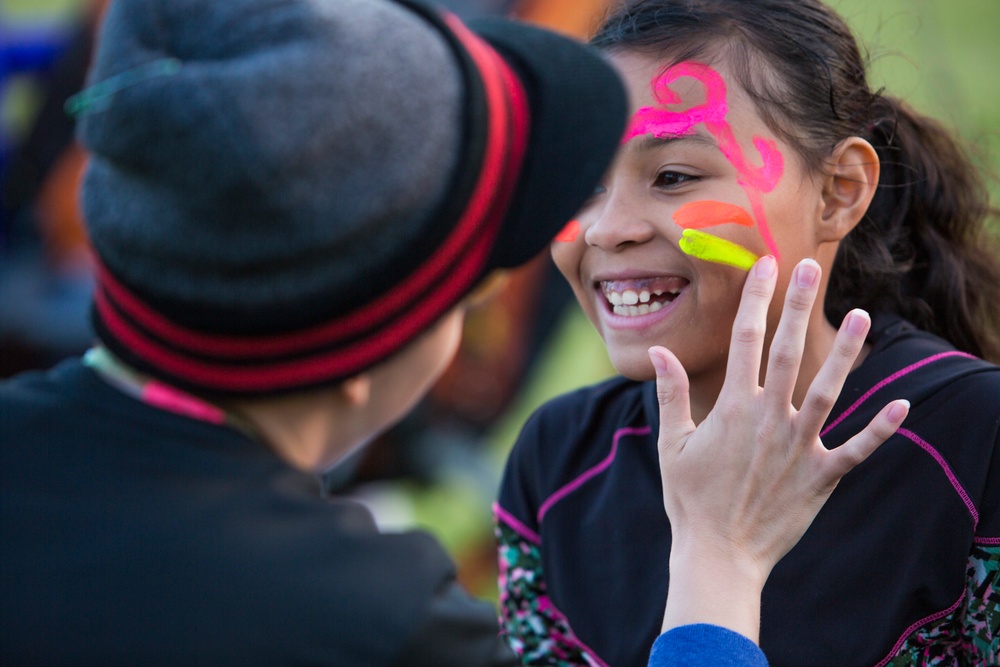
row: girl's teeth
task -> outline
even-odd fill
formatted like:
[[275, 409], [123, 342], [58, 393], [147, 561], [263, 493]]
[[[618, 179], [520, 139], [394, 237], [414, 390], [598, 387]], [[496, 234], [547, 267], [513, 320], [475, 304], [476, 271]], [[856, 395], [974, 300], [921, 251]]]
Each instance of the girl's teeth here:
[[634, 316], [643, 315], [655, 312], [662, 308], [663, 304], [659, 302], [654, 302], [647, 304], [643, 304], [638, 306], [632, 305], [615, 305], [612, 310], [616, 315], [625, 316]]
[[[687, 283], [683, 278], [658, 278], [635, 281], [602, 281], [601, 288], [604, 295], [613, 312], [620, 316], [638, 316], [656, 312], [674, 300], [683, 290]], [[631, 282], [631, 287], [626, 287], [624, 283]]]

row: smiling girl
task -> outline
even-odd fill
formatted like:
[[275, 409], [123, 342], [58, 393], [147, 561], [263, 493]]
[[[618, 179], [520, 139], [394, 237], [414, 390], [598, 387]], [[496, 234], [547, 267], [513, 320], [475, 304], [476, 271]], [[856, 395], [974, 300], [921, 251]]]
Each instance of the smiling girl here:
[[807, 392], [834, 348], [838, 324], [851, 331], [868, 325], [858, 306], [873, 314], [867, 341], [840, 394], [821, 397], [830, 413], [820, 433], [824, 446], [835, 449], [866, 425], [891, 398], [906, 398], [913, 408], [897, 434], [843, 480], [802, 540], [773, 570], [763, 595], [760, 644], [773, 665], [997, 664], [1000, 659], [1000, 594], [993, 585], [1000, 565], [1000, 382], [1000, 328], [1000, 264], [987, 222], [994, 215], [980, 179], [955, 141], [937, 124], [894, 98], [870, 90], [858, 47], [841, 18], [815, 0], [639, 0], [611, 14], [594, 39], [624, 76], [634, 112], [617, 158], [588, 203], [552, 246], [553, 258], [604, 341], [620, 378], [555, 399], [532, 417], [511, 454], [496, 510], [501, 572], [501, 607], [507, 638], [527, 664], [640, 665], [658, 628], [653, 621], [671, 582], [665, 566], [655, 583], [648, 576], [671, 550], [671, 525], [663, 518], [656, 440], [660, 425], [650, 346], [667, 347], [687, 373], [692, 424], [726, 421], [754, 408], [722, 403], [731, 342], [753, 333], [733, 329], [747, 272], [761, 256], [774, 257], [779, 275], [764, 338], [774, 339], [785, 293], [816, 287], [819, 296], [808, 314], [802, 359], [778, 344], [761, 363], [760, 384], [766, 373], [799, 365], [790, 392], [795, 410], [810, 411]]

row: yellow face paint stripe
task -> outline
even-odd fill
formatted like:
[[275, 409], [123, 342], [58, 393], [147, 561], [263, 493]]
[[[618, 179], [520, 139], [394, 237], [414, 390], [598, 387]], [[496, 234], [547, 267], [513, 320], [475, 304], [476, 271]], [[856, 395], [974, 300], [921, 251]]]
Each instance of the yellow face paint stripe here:
[[685, 229], [679, 242], [680, 249], [687, 254], [705, 261], [727, 265], [749, 271], [758, 258], [758, 256], [742, 246], [713, 235], [693, 229]]

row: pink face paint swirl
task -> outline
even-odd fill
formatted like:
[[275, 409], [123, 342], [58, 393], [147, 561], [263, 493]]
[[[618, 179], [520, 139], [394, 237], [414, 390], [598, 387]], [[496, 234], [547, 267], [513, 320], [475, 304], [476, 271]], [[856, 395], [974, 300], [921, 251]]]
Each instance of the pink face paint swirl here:
[[[717, 72], [706, 65], [686, 62], [671, 67], [651, 82], [654, 98], [659, 102], [658, 106], [640, 108], [634, 115], [623, 141], [627, 141], [637, 136], [649, 134], [659, 137], [681, 136], [693, 133], [696, 125], [703, 123], [710, 128], [726, 124], [725, 118], [728, 112], [725, 82]], [[706, 90], [706, 101], [681, 112], [671, 111], [665, 107], [682, 103], [681, 98], [669, 87], [671, 83], [685, 76], [701, 81]]]
[[[753, 144], [761, 158], [761, 166], [751, 165], [726, 119], [728, 112], [726, 83], [720, 74], [708, 65], [685, 62], [669, 68], [650, 83], [653, 94], [659, 105], [641, 108], [635, 113], [622, 142], [626, 142], [637, 136], [648, 134], [661, 138], [682, 136], [693, 133], [696, 125], [703, 124], [716, 140], [722, 153], [738, 172], [740, 178], [739, 183], [747, 195], [761, 235], [771, 254], [779, 258], [779, 253], [768, 226], [764, 210], [762, 193], [771, 192], [779, 181], [784, 171], [783, 158], [774, 141], [760, 137], [752, 137]], [[671, 111], [668, 106], [679, 104], [682, 100], [669, 86], [681, 77], [692, 77], [705, 87], [705, 101], [684, 111]]]

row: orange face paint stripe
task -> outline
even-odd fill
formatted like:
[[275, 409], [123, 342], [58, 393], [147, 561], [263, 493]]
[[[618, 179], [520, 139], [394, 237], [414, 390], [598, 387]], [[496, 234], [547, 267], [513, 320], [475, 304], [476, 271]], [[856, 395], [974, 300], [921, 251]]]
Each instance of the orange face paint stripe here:
[[554, 239], [557, 242], [572, 242], [576, 240], [580, 231], [580, 225], [578, 220], [572, 220], [560, 231]]
[[685, 229], [697, 229], [729, 223], [733, 223], [753, 228], [754, 222], [752, 216], [742, 207], [732, 204], [715, 201], [697, 201], [683, 205], [674, 213], [673, 218], [676, 224]]

